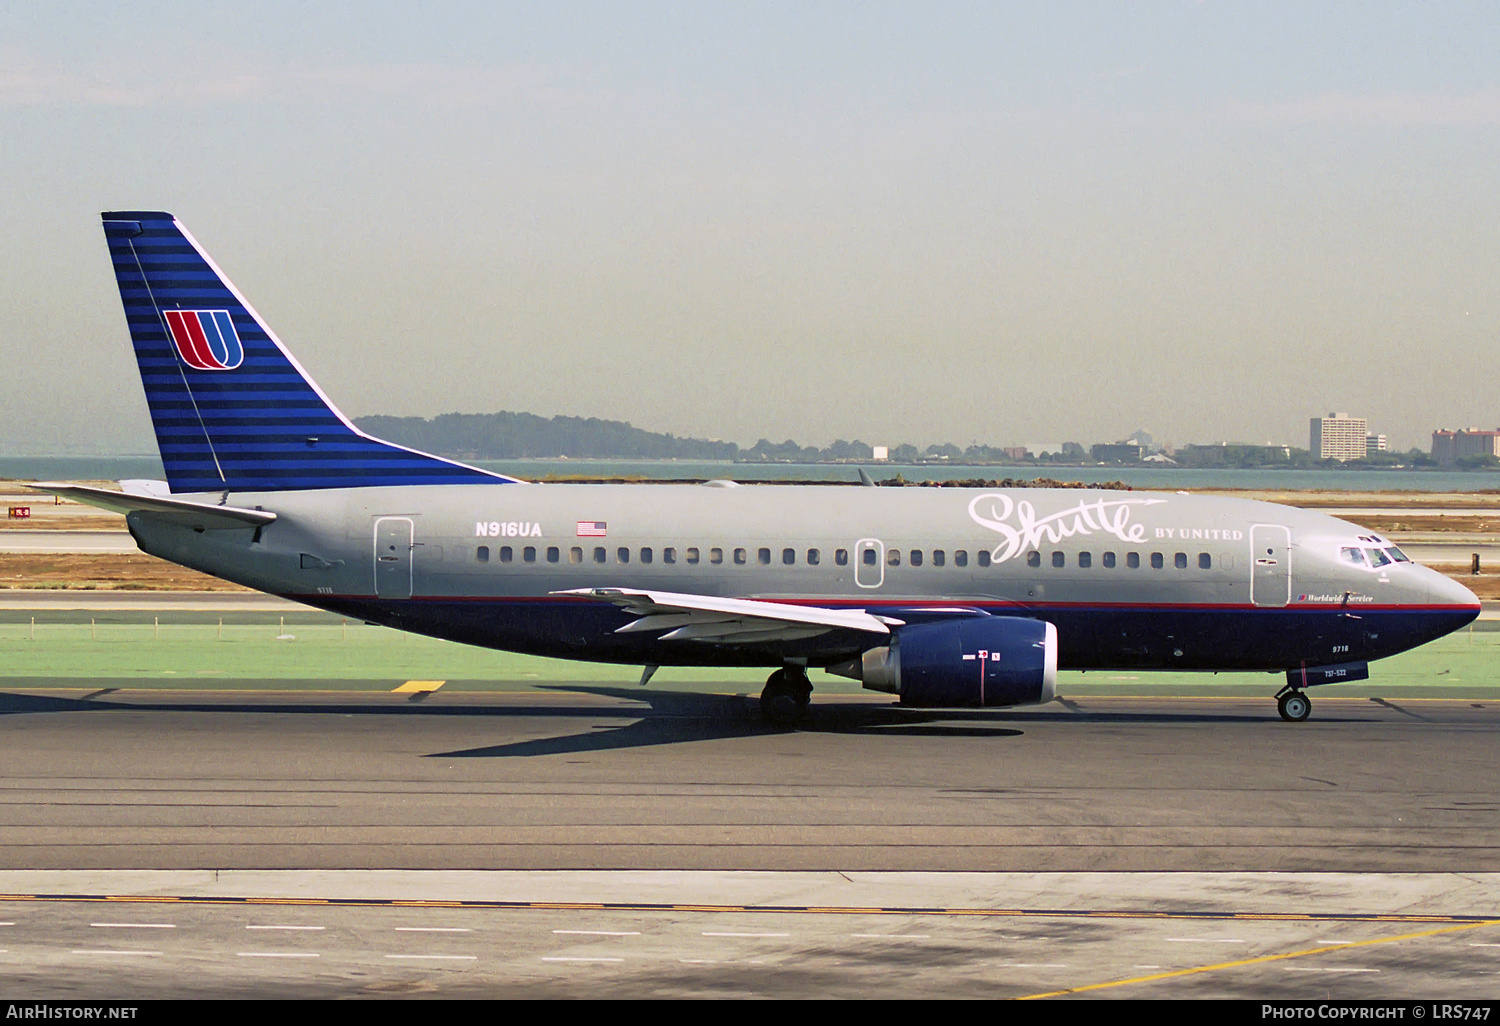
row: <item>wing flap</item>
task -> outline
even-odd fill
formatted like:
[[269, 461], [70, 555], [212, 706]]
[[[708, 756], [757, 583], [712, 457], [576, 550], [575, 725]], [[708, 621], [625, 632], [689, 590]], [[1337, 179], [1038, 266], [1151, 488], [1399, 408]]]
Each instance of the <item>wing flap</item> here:
[[678, 593], [607, 588], [561, 590], [555, 594], [601, 599], [614, 603], [639, 618], [618, 629], [617, 634], [664, 630], [661, 640], [731, 643], [754, 641], [792, 640], [814, 636], [839, 628], [889, 635], [891, 625], [900, 626], [904, 621], [875, 616], [866, 612], [787, 603]]

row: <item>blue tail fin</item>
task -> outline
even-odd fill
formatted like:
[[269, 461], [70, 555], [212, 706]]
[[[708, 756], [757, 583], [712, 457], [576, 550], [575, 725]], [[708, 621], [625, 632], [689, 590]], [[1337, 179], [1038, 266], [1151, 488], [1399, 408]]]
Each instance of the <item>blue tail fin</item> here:
[[172, 214], [160, 212], [105, 212], [104, 228], [168, 482], [172, 492], [265, 491], [389, 485], [510, 482], [509, 478], [374, 439], [358, 430], [327, 398]]

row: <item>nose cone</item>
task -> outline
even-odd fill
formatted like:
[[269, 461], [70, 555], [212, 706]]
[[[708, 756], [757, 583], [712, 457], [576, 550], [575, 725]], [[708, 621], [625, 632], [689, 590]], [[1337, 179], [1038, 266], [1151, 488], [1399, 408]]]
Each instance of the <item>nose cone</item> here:
[[1481, 603], [1477, 596], [1463, 584], [1435, 571], [1429, 570], [1428, 587], [1431, 602], [1443, 615], [1443, 621], [1448, 631], [1456, 630], [1472, 622], [1481, 612]]
[[1472, 591], [1461, 583], [1436, 571], [1432, 571], [1428, 586], [1434, 604], [1471, 607], [1477, 616], [1480, 606], [1480, 600]]

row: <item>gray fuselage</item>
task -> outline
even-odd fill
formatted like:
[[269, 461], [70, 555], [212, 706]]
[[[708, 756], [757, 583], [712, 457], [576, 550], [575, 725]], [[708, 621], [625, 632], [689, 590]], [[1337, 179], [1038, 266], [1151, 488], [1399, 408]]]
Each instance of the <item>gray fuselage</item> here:
[[147, 552], [259, 589], [376, 622], [496, 648], [581, 659], [666, 665], [778, 665], [788, 660], [823, 666], [857, 656], [879, 640], [838, 629], [794, 641], [713, 645], [616, 633], [631, 618], [608, 603], [555, 593], [582, 588], [628, 588], [865, 610], [911, 623], [964, 610], [1048, 620], [1057, 625], [1063, 668], [1277, 669], [1379, 658], [1446, 634], [1477, 616], [1478, 600], [1463, 586], [1408, 560], [1372, 531], [1325, 515], [1258, 501], [1174, 493], [1093, 490], [711, 485], [457, 485], [247, 493], [222, 497], [229, 505], [273, 511], [279, 519], [263, 528], [195, 531], [137, 512], [129, 518], [137, 542]]

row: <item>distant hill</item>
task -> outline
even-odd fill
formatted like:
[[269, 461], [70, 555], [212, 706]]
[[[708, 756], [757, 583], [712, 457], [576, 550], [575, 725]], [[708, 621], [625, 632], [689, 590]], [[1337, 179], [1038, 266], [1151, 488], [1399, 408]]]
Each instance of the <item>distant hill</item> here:
[[[790, 439], [776, 444], [764, 438], [747, 450], [732, 442], [688, 438], [646, 431], [618, 421], [564, 416], [548, 418], [526, 413], [502, 412], [487, 414], [444, 414], [432, 418], [369, 416], [355, 419], [359, 428], [379, 438], [435, 454], [464, 459], [571, 458], [618, 458], [787, 461], [800, 462], [845, 460], [865, 461], [873, 458], [873, 446], [858, 440], [839, 440], [824, 448], [803, 446]], [[890, 447], [890, 459], [899, 462], [943, 460], [1001, 463], [1018, 463], [998, 448], [972, 444], [965, 450], [953, 445], [933, 445], [922, 451], [909, 443]]]
[[683, 438], [641, 430], [623, 422], [564, 416], [546, 418], [527, 413], [500, 412], [491, 414], [443, 414], [433, 418], [372, 416], [355, 419], [360, 429], [391, 442], [447, 456], [483, 459], [539, 458], [566, 456], [572, 458], [667, 458], [733, 460], [742, 454], [736, 443]]

